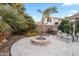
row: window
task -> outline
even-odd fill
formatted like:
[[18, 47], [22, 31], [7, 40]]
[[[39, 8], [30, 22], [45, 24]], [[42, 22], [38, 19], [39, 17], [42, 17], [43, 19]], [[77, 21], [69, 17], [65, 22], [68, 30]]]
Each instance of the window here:
[[47, 22], [52, 22], [52, 20], [51, 19], [47, 19]]
[[58, 22], [55, 22], [55, 25], [58, 25]]

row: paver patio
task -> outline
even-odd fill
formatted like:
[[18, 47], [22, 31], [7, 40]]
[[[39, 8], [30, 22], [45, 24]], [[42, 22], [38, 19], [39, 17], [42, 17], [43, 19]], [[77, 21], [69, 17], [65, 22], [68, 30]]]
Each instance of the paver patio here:
[[38, 46], [31, 43], [31, 39], [34, 39], [39, 36], [32, 37], [26, 38], [24, 38], [22, 39], [13, 44], [11, 48], [11, 55], [16, 56], [72, 56], [73, 54], [73, 56], [77, 55], [75, 56], [79, 55], [79, 50], [78, 52], [79, 48], [79, 43], [75, 42], [77, 43], [67, 43], [63, 41], [57, 39], [57, 37], [55, 36], [50, 35], [49, 37], [45, 37], [50, 40], [50, 44], [49, 44], [46, 46]]

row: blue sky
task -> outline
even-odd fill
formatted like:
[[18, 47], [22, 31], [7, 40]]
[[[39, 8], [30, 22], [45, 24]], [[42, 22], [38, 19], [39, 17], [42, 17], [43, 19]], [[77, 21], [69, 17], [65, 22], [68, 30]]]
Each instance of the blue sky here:
[[56, 6], [58, 9], [58, 13], [53, 14], [50, 16], [59, 17], [70, 16], [74, 14], [79, 12], [79, 4], [68, 4], [70, 5], [66, 4], [68, 5], [65, 4], [65, 5], [62, 3], [26, 3], [28, 4], [24, 4], [26, 9], [26, 13], [27, 13], [34, 18], [35, 21], [40, 21], [41, 19], [41, 14], [38, 12], [36, 11], [40, 9], [41, 10], [43, 10], [50, 7]]

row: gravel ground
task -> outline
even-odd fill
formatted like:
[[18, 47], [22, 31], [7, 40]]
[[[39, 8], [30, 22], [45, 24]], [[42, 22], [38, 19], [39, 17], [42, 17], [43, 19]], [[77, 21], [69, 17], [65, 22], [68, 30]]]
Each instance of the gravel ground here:
[[79, 42], [78, 42], [71, 43], [73, 42], [68, 43], [64, 42], [66, 41], [58, 40], [59, 39], [55, 36], [50, 35], [49, 37], [45, 37], [49, 40], [50, 40], [50, 43], [46, 46], [38, 46], [31, 43], [31, 39], [34, 39], [39, 36], [32, 37], [24, 38], [14, 43], [11, 48], [11, 55], [16, 56], [79, 56]]

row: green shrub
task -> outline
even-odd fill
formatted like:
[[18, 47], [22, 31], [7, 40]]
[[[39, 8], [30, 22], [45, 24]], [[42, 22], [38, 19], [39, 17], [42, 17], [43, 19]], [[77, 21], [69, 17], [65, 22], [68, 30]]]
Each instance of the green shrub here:
[[26, 35], [27, 37], [36, 36], [38, 34], [35, 32], [28, 32]]
[[[20, 14], [17, 13], [15, 9], [14, 12], [9, 4], [8, 3], [9, 7], [7, 7], [7, 4], [1, 4], [0, 7], [0, 16], [2, 16], [2, 20], [5, 22], [13, 29], [14, 33], [18, 33], [18, 34], [30, 31], [33, 31], [36, 27], [36, 26], [35, 22], [34, 22], [32, 17], [24, 13]], [[6, 8], [5, 9], [5, 7], [6, 7]], [[6, 11], [6, 9], [7, 9], [7, 10]], [[8, 9], [9, 9], [9, 10], [8, 11]]]
[[50, 29], [49, 30], [48, 28], [47, 33], [52, 34], [54, 31]]
[[64, 20], [60, 23], [59, 27], [59, 31], [60, 30], [63, 32], [70, 33], [71, 29], [71, 27], [69, 21], [70, 20]]
[[0, 42], [4, 41], [3, 40], [11, 35], [11, 27], [5, 22], [1, 20], [0, 21]]
[[55, 31], [51, 30], [51, 28], [47, 30], [48, 35], [49, 34], [56, 35], [57, 33], [57, 31]]
[[10, 30], [11, 28], [7, 23], [1, 20], [0, 21], [0, 33], [5, 32]]

